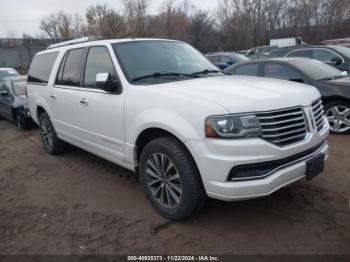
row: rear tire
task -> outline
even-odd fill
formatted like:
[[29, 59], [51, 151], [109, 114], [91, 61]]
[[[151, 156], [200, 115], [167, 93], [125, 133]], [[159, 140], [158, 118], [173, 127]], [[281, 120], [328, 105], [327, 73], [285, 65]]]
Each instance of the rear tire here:
[[140, 180], [146, 194], [155, 209], [164, 217], [171, 220], [179, 220], [187, 218], [198, 212], [205, 204], [207, 197], [198, 171], [192, 158], [186, 148], [176, 139], [172, 137], [163, 137], [154, 140], [147, 144], [141, 153], [140, 164]]
[[39, 119], [39, 125], [41, 136], [42, 141], [44, 149], [50, 154], [55, 155], [62, 153], [67, 150], [67, 144], [63, 141], [58, 138], [51, 121], [50, 118], [46, 112], [44, 112], [40, 114]]

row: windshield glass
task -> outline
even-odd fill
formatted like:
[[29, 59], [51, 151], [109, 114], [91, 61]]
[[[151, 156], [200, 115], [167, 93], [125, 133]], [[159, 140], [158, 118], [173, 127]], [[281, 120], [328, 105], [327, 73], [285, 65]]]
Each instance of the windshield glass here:
[[[150, 83], [179, 80], [187, 79], [192, 74], [196, 72], [207, 70], [206, 72], [214, 70], [218, 71], [218, 68], [214, 65], [204, 56], [198, 51], [186, 43], [174, 41], [136, 41], [134, 42], [117, 43], [113, 45], [118, 60], [122, 67], [124, 73], [130, 82], [136, 82], [132, 80], [143, 78], [142, 79], [141, 83]], [[144, 76], [150, 76], [145, 78]]]
[[350, 48], [345, 47], [341, 46], [332, 46], [333, 50], [334, 49], [343, 55], [350, 59]]
[[250, 59], [245, 56], [240, 54], [233, 54], [235, 55], [231, 55], [231, 59], [236, 63], [244, 62], [249, 60]]
[[306, 59], [301, 62], [294, 63], [295, 68], [296, 67], [310, 77], [315, 80], [317, 80], [330, 79], [343, 77], [342, 72], [339, 70], [333, 67], [323, 63], [319, 61]]
[[0, 80], [1, 82], [4, 78], [9, 77], [17, 76], [19, 75], [17, 71], [13, 70], [0, 70]]

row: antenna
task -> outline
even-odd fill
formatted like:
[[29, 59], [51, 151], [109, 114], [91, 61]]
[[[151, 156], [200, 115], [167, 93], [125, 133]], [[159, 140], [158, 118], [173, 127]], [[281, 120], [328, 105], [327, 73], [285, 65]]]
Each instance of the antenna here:
[[83, 37], [85, 38], [80, 38], [68, 41], [60, 42], [62, 43], [53, 44], [47, 47], [49, 48], [46, 49], [51, 49], [64, 46], [77, 44], [86, 42], [98, 40], [94, 37]]

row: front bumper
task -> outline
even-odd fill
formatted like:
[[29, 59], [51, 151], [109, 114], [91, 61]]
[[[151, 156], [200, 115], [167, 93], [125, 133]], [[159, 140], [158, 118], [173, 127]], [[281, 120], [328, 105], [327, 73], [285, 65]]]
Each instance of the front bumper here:
[[[190, 140], [186, 143], [194, 158], [201, 174], [204, 186], [208, 196], [214, 198], [227, 201], [231, 201], [248, 199], [266, 196], [287, 185], [305, 177], [306, 161], [321, 153], [325, 155], [326, 160], [328, 157], [328, 147], [327, 142], [320, 146], [326, 139], [328, 135], [328, 124], [321, 132], [309, 133], [304, 141], [285, 147], [279, 147], [264, 140], [260, 139], [224, 140], [207, 139], [203, 141], [195, 140]], [[237, 166], [267, 162], [284, 159], [306, 152], [312, 148], [318, 148], [310, 153], [300, 158], [300, 161], [294, 161], [288, 165], [284, 165], [272, 172], [266, 177], [244, 181], [228, 181], [229, 174], [233, 167]]]

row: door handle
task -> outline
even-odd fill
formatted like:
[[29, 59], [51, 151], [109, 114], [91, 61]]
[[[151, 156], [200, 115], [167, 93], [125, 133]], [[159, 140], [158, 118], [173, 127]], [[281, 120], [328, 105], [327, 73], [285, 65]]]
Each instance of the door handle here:
[[52, 94], [49, 96], [53, 99], [56, 99], [56, 94]]
[[81, 104], [87, 106], [88, 104], [88, 100], [85, 98], [81, 98], [80, 101]]

